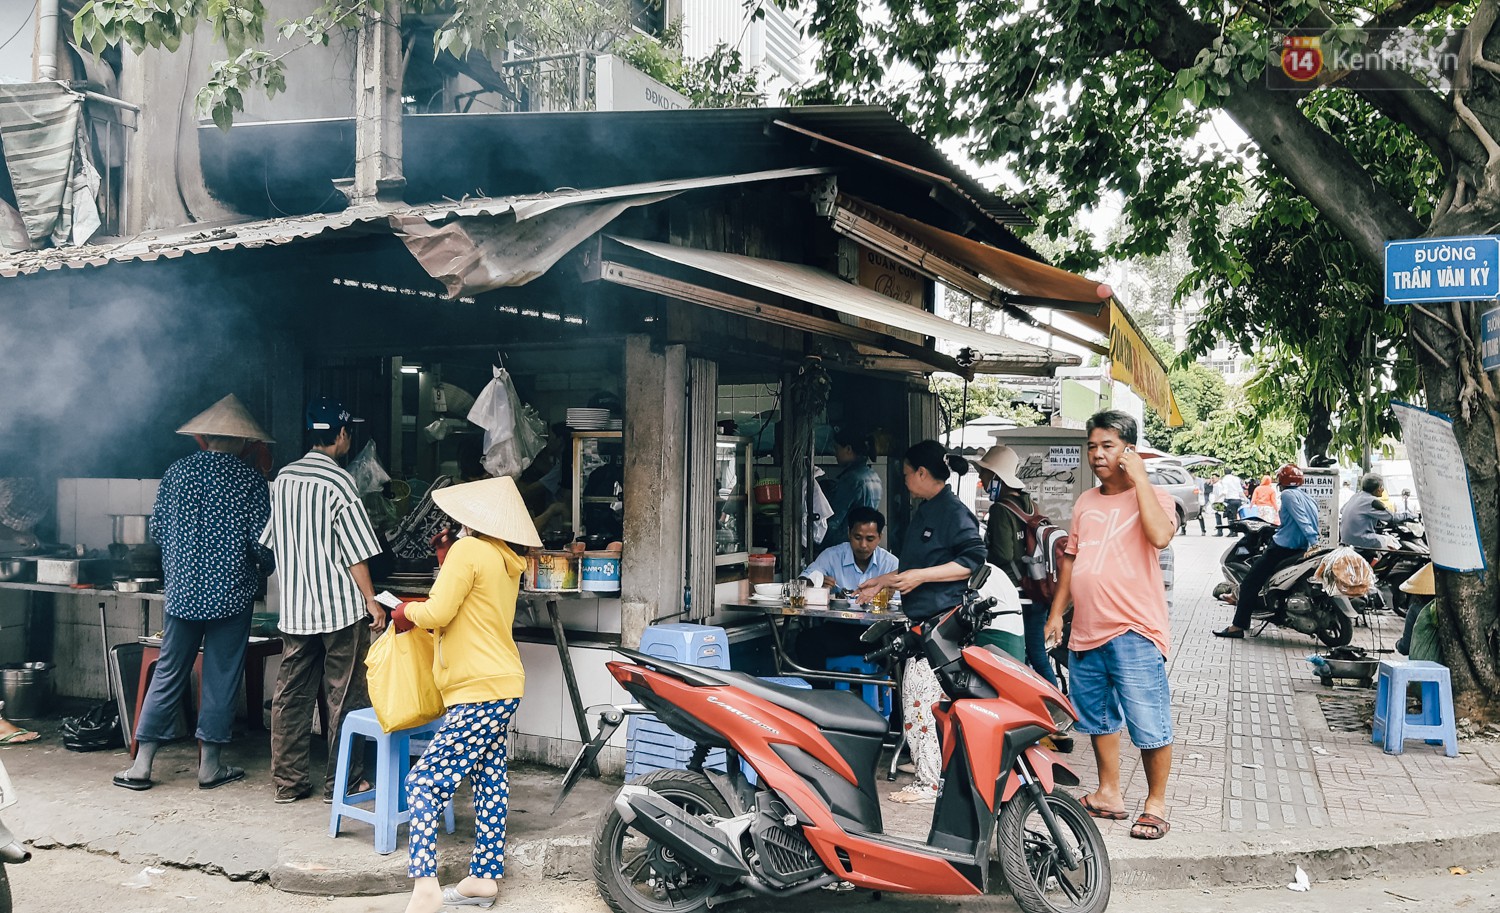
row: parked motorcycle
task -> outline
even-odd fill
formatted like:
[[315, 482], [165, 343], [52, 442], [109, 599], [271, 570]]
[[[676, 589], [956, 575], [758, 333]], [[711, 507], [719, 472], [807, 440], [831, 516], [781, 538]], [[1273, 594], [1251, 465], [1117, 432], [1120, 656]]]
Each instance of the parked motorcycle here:
[[[1330, 648], [1351, 643], [1354, 624], [1359, 612], [1369, 607], [1370, 597], [1352, 598], [1336, 591], [1328, 591], [1315, 574], [1323, 559], [1333, 549], [1325, 547], [1290, 556], [1267, 580], [1261, 591], [1261, 608], [1252, 619], [1271, 623], [1316, 637]], [[1247, 518], [1231, 522], [1230, 529], [1241, 536], [1221, 555], [1221, 568], [1226, 580], [1214, 589], [1215, 596], [1222, 599], [1230, 593], [1238, 601], [1242, 581], [1267, 548], [1278, 527], [1256, 518]]]
[[[1059, 690], [997, 649], [973, 646], [974, 633], [999, 614], [977, 593], [988, 571], [980, 569], [961, 606], [916, 628], [882, 619], [865, 633], [866, 643], [886, 642], [866, 657], [871, 662], [926, 656], [949, 699], [934, 706], [943, 752], [942, 782], [925, 842], [884, 833], [875, 772], [888, 722], [851, 692], [783, 688], [740, 672], [680, 665], [631, 650], [618, 650], [629, 662], [610, 662], [609, 671], [641, 705], [603, 711], [597, 737], [581, 752], [566, 778], [556, 808], [627, 714], [648, 711], [698, 745], [686, 770], [659, 770], [620, 788], [599, 825], [593, 853], [599, 893], [616, 913], [694, 913], [747, 897], [789, 897], [843, 882], [865, 890], [938, 895], [978, 895], [987, 893], [992, 844], [1011, 893], [1025, 913], [1103, 913], [1111, 891], [1110, 863], [1101, 834], [1080, 802], [1060, 787], [1078, 785], [1076, 774], [1037, 742], [1059, 730], [1053, 715], [1077, 720], [1070, 702]], [[727, 774], [703, 769], [710, 748], [725, 749]], [[758, 775], [754, 786], [742, 772], [741, 759]]]
[[[20, 843], [0, 819], [0, 913], [12, 913], [12, 898], [7, 870], [8, 866], [23, 863], [30, 859], [30, 854]], [[14, 805], [17, 800], [15, 791], [2, 762], [0, 762], [0, 813]]]
[[1407, 519], [1382, 525], [1378, 533], [1383, 545], [1381, 549], [1360, 549], [1361, 553], [1371, 564], [1383, 602], [1401, 616], [1406, 616], [1411, 597], [1400, 587], [1432, 559], [1425, 535], [1425, 529], [1419, 519]]

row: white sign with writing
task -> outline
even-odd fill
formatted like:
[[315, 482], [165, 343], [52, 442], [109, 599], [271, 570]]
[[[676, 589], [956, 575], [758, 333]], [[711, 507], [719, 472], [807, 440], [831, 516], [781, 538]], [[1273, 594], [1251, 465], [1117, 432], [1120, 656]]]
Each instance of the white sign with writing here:
[[1423, 520], [1434, 564], [1443, 568], [1462, 572], [1484, 570], [1485, 562], [1466, 465], [1456, 439], [1451, 419], [1445, 415], [1402, 403], [1393, 403], [1393, 410], [1402, 427], [1403, 437], [1421, 504]]
[[1069, 469], [1076, 469], [1081, 463], [1081, 454], [1082, 448], [1077, 446], [1050, 446], [1047, 452], [1045, 464], [1046, 470], [1050, 472]]
[[1339, 476], [1338, 469], [1324, 468], [1305, 468], [1304, 475], [1303, 492], [1311, 497], [1317, 507], [1319, 522], [1319, 544], [1328, 545], [1336, 545], [1339, 537], [1338, 528]]
[[596, 111], [610, 111], [673, 110], [691, 107], [691, 100], [615, 56], [604, 55], [595, 59], [595, 90]]

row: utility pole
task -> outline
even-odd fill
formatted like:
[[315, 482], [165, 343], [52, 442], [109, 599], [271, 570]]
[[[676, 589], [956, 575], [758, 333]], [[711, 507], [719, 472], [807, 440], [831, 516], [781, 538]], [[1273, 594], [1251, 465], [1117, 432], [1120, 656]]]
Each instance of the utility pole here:
[[351, 206], [401, 203], [406, 183], [403, 171], [402, 100], [403, 60], [401, 36], [401, 0], [386, 0], [378, 11], [367, 8], [357, 34], [357, 81], [355, 101], [356, 133], [356, 159], [353, 184], [343, 188]]

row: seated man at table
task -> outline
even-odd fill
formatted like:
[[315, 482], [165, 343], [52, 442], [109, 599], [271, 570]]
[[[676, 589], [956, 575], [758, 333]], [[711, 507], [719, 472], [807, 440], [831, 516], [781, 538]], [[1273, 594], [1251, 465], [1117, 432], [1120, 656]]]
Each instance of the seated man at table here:
[[[898, 558], [880, 545], [885, 525], [885, 517], [875, 508], [861, 506], [850, 509], [847, 518], [847, 541], [824, 551], [799, 575], [806, 578], [816, 573], [822, 576], [826, 585], [851, 592], [865, 581], [898, 570]], [[803, 665], [809, 668], [825, 668], [827, 658], [865, 653], [872, 649], [858, 640], [863, 628], [858, 624], [834, 622], [820, 625], [802, 633], [798, 641], [798, 651]]]

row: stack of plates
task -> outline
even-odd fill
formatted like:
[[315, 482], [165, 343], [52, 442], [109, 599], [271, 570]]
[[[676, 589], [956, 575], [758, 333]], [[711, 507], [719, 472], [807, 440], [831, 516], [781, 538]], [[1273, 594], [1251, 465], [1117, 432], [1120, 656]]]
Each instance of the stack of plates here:
[[605, 430], [615, 431], [619, 431], [623, 429], [623, 420], [619, 419], [611, 419], [604, 426]]
[[566, 413], [566, 424], [571, 428], [578, 430], [600, 430], [605, 428], [611, 419], [610, 410], [603, 408], [569, 408]]

